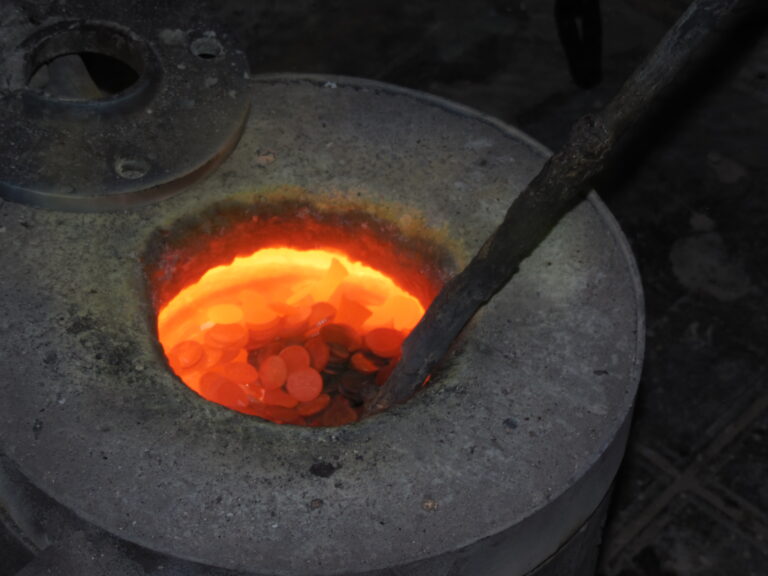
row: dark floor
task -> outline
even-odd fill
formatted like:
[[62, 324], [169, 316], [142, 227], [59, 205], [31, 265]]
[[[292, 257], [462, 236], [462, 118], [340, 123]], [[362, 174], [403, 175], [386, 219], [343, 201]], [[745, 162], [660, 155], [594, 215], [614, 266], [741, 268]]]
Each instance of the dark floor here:
[[[747, 29], [723, 49], [703, 74], [652, 123], [645, 141], [626, 152], [620, 169], [606, 177], [599, 191], [619, 220], [636, 253], [645, 288], [648, 323], [646, 362], [631, 440], [606, 532], [600, 573], [607, 576], [768, 575], [768, 321], [768, 37]], [[317, 72], [373, 78], [441, 95], [491, 114], [519, 127], [552, 148], [562, 144], [574, 119], [603, 106], [686, 6], [686, 0], [615, 0], [603, 2], [603, 82], [588, 91], [578, 88], [571, 79], [554, 24], [553, 1], [472, 0], [414, 1], [382, 0], [219, 0], [214, 11], [234, 28], [248, 52], [253, 72]], [[0, 561], [0, 575], [11, 570]]]

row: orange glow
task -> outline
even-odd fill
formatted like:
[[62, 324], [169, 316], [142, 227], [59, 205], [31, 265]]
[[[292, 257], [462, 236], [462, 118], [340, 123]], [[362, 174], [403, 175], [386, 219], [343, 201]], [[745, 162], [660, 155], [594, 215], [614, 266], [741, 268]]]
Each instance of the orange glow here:
[[231, 264], [211, 268], [195, 283], [184, 288], [161, 309], [158, 316], [158, 335], [172, 369], [189, 387], [208, 400], [279, 423], [316, 426], [336, 426], [357, 420], [359, 402], [377, 385], [381, 385], [397, 361], [402, 341], [424, 315], [424, 306], [389, 277], [334, 250], [300, 250], [282, 247], [262, 249], [249, 256], [235, 258]]

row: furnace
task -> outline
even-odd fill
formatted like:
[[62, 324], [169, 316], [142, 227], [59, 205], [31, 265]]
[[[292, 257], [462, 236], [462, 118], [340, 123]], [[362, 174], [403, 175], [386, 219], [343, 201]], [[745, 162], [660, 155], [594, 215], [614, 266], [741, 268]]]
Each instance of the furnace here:
[[[623, 453], [643, 355], [643, 308], [639, 277], [625, 238], [596, 194], [566, 216], [508, 285], [470, 323], [428, 383], [408, 403], [364, 419], [354, 412], [356, 401], [396, 357], [398, 344], [449, 276], [462, 268], [500, 221], [508, 205], [545, 162], [549, 151], [512, 127], [445, 100], [375, 82], [337, 77], [279, 75], [244, 78], [235, 95], [251, 113], [241, 126], [234, 112], [229, 127], [242, 135], [236, 145], [218, 132], [219, 156], [179, 169], [152, 159], [155, 140], [139, 138], [122, 143], [150, 163], [153, 195], [139, 193], [144, 175], [120, 184], [117, 200], [94, 184], [83, 196], [68, 188], [65, 165], [43, 194], [19, 193], [23, 174], [14, 172], [0, 205], [0, 331], [0, 438], [4, 482], [0, 500], [20, 528], [45, 515], [73, 519], [21, 534], [32, 549], [70, 540], [86, 525], [135, 549], [129, 563], [145, 550], [169, 564], [188, 560], [213, 573], [222, 568], [260, 576], [587, 574], [593, 565], [611, 485]], [[269, 280], [248, 280], [250, 272], [235, 272], [246, 286], [224, 283], [232, 298], [206, 292], [198, 303], [184, 292], [219, 271], [262, 253]], [[267, 250], [288, 248], [293, 256], [319, 250], [321, 259], [289, 266]], [[377, 270], [375, 285], [392, 284], [384, 293], [354, 279], [358, 265]], [[313, 402], [343, 403], [325, 421]], [[114, 169], [110, 154], [88, 159], [101, 170]], [[176, 128], [178, 138], [207, 139], [207, 132]], [[288, 365], [298, 363], [305, 376], [291, 386]], [[338, 382], [350, 373], [363, 374], [364, 385]], [[263, 401], [270, 390], [279, 390], [284, 406]], [[287, 288], [273, 282], [288, 269], [294, 277]], [[191, 309], [176, 320], [175, 297]], [[199, 176], [221, 163], [206, 179], [181, 178], [183, 172]], [[210, 111], [204, 106], [186, 114], [191, 120]], [[225, 391], [213, 403], [204, 397], [211, 391]], [[45, 203], [62, 194], [72, 201]], [[56, 175], [43, 169], [35, 179]], [[99, 212], [88, 210], [92, 195]], [[164, 40], [153, 35], [150, 48]]]

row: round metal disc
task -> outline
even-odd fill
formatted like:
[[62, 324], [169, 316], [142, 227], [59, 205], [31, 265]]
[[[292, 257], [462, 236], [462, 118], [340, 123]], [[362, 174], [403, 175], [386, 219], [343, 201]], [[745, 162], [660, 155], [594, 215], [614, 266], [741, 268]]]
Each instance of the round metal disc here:
[[[214, 25], [197, 22], [194, 3], [134, 2], [124, 3], [78, 0], [65, 2], [29, 2], [0, 6], [0, 71], [0, 126], [5, 142], [0, 149], [0, 194], [7, 199], [62, 210], [90, 211], [120, 208], [168, 196], [217, 165], [235, 147], [251, 105], [247, 85], [247, 62], [243, 53], [233, 46], [231, 37]], [[93, 72], [94, 59], [102, 71]]]

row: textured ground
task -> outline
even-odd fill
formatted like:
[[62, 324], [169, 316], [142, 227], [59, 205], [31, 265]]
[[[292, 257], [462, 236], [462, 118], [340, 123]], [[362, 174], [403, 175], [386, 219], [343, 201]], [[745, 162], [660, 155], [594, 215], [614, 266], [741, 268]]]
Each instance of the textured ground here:
[[[606, 532], [600, 571], [605, 576], [768, 575], [768, 373], [768, 271], [768, 194], [768, 38], [751, 29], [723, 49], [692, 85], [650, 124], [646, 138], [626, 153], [622, 167], [606, 177], [599, 190], [622, 225], [636, 253], [645, 288], [648, 322], [647, 355], [632, 436]], [[603, 80], [595, 89], [581, 90], [572, 83], [554, 25], [552, 0], [527, 3], [509, 0], [446, 0], [442, 2], [381, 0], [291, 0], [220, 0], [214, 11], [236, 31], [247, 50], [253, 72], [316, 72], [369, 77], [430, 92], [464, 103], [516, 125], [551, 147], [562, 144], [574, 119], [605, 104], [686, 5], [685, 0], [617, 0], [603, 3]], [[11, 574], [24, 562], [24, 555], [0, 554], [0, 574]], [[0, 532], [0, 550], [11, 548]]]

